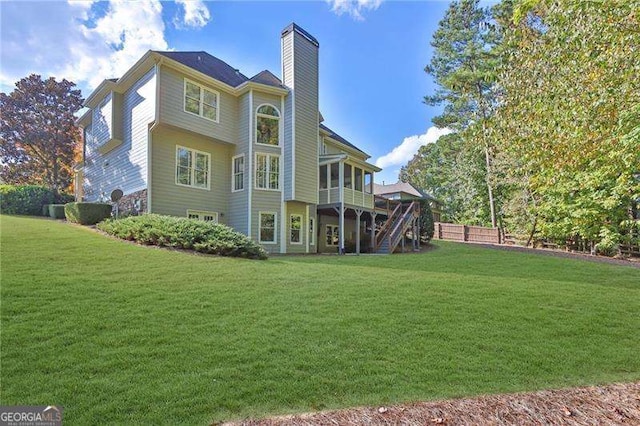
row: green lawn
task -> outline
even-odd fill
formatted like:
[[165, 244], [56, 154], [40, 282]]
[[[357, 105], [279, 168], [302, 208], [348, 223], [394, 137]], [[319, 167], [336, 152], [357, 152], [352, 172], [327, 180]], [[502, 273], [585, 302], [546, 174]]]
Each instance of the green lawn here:
[[1, 216], [1, 404], [64, 405], [66, 423], [206, 424], [215, 421], [331, 408], [602, 383], [640, 379], [640, 269], [485, 249], [468, 245], [436, 242], [436, 249], [420, 254], [381, 256], [326, 256], [274, 257], [267, 262], [199, 256], [119, 242], [84, 228], [44, 219]]

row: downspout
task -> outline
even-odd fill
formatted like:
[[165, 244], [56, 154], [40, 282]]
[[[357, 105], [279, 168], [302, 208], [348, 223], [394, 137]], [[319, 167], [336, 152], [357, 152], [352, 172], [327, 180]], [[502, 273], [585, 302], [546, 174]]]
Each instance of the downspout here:
[[250, 89], [249, 94], [249, 138], [248, 145], [249, 143], [248, 174], [248, 210], [247, 231], [247, 235], [252, 238], [252, 191], [254, 182], [253, 179], [253, 127], [253, 89]]

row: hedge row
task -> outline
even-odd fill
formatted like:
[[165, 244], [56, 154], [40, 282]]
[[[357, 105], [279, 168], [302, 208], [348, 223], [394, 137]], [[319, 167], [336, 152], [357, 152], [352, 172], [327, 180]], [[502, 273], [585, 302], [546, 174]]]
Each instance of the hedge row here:
[[193, 250], [209, 254], [256, 259], [267, 259], [267, 254], [262, 247], [243, 234], [236, 232], [224, 225], [185, 218], [179, 218], [154, 214], [141, 215], [114, 220], [107, 220], [98, 224], [99, 229], [109, 234], [126, 240], [135, 241], [142, 244], [162, 246]]
[[66, 216], [67, 220], [84, 225], [93, 225], [111, 217], [112, 208], [111, 204], [103, 203], [74, 202], [72, 203], [67, 203], [64, 207], [64, 213]]
[[58, 219], [65, 219], [65, 205], [63, 204], [51, 204], [47, 207], [49, 207], [49, 215], [51, 218]]
[[73, 201], [74, 197], [68, 194], [63, 194], [57, 193], [47, 187], [35, 185], [0, 185], [0, 211], [5, 214], [30, 215], [50, 215], [48, 206], [45, 213], [45, 205], [54, 204], [64, 204], [68, 202]]

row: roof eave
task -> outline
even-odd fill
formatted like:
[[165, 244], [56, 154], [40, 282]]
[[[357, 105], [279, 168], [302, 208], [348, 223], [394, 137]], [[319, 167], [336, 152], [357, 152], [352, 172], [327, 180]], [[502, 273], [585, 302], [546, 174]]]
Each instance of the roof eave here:
[[326, 137], [332, 142], [339, 145], [339, 146], [347, 151], [352, 154], [355, 155], [362, 157], [366, 160], [370, 158], [371, 156], [363, 151], [359, 150], [360, 149], [355, 149], [332, 137], [331, 138], [330, 133], [326, 133]]
[[116, 83], [107, 79], [105, 79], [86, 99], [82, 105], [89, 108], [94, 108], [105, 93], [112, 91], [116, 87]]
[[241, 84], [234, 89], [236, 95], [240, 95], [245, 93], [251, 89], [254, 89], [273, 94], [278, 95], [286, 95], [289, 93], [289, 89], [264, 84], [255, 82], [250, 80]]
[[75, 125], [82, 128], [86, 128], [86, 125], [91, 121], [92, 117], [91, 113], [91, 109], [89, 109], [83, 113], [79, 118], [75, 120]]

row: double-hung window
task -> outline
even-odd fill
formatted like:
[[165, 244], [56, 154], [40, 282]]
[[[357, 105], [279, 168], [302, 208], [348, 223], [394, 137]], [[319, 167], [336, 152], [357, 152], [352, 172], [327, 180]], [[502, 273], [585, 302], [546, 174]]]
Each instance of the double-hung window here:
[[176, 178], [175, 182], [177, 185], [188, 186], [203, 189], [210, 189], [210, 172], [211, 158], [211, 154], [176, 145]]
[[240, 191], [244, 189], [244, 155], [241, 155], [233, 157], [232, 162], [232, 191]]
[[302, 244], [302, 224], [303, 216], [298, 214], [291, 214], [290, 217], [290, 244]]
[[270, 212], [259, 212], [259, 243], [276, 243], [276, 213]]
[[213, 121], [218, 122], [219, 116], [219, 109], [218, 105], [219, 101], [219, 93], [215, 91], [206, 88], [192, 81], [185, 79], [184, 82], [184, 111], [200, 116]]
[[280, 157], [277, 155], [260, 153], [256, 153], [256, 160], [255, 187], [258, 189], [279, 190], [280, 165], [279, 163]]

